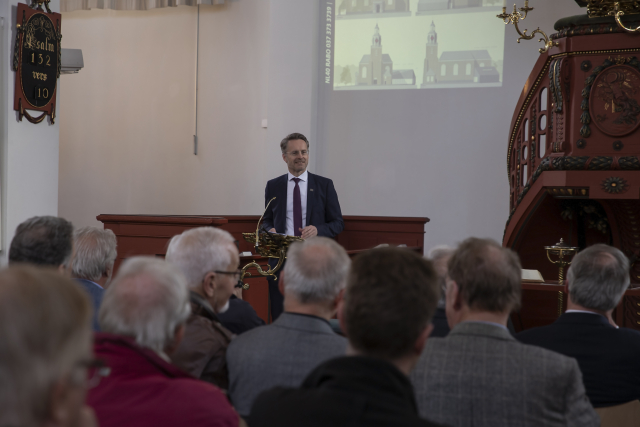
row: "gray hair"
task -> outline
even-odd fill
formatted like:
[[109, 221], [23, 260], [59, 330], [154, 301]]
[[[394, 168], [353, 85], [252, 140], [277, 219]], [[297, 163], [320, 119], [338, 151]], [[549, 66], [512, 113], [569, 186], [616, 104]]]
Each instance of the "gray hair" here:
[[87, 379], [78, 363], [91, 357], [92, 332], [90, 323], [92, 311], [88, 297], [74, 281], [52, 270], [23, 265], [0, 269], [0, 426], [30, 426], [45, 425], [50, 409], [49, 405], [53, 386], [65, 378], [70, 378], [73, 384], [82, 386]]
[[446, 296], [446, 287], [447, 265], [442, 265], [444, 258], [449, 258], [454, 254], [454, 249], [446, 245], [440, 245], [431, 249], [428, 253], [426, 258], [432, 261], [436, 271], [440, 288], [440, 298], [438, 302], [438, 308], [444, 308], [446, 304], [445, 298]]
[[237, 248], [235, 244], [235, 240], [230, 233], [222, 229], [210, 227], [200, 227], [185, 232], [172, 238], [167, 249], [166, 260], [180, 269], [187, 279], [189, 288], [197, 288], [201, 283], [207, 273], [213, 271], [225, 271], [231, 263], [235, 254], [237, 257]]
[[103, 229], [96, 227], [89, 226], [78, 229], [74, 232], [75, 254], [72, 264], [72, 276], [78, 278], [90, 280], [95, 282], [100, 279], [103, 273], [112, 269], [117, 255], [116, 247], [117, 243], [115, 234], [110, 229]]
[[574, 258], [567, 274], [569, 293], [572, 301], [586, 308], [597, 310], [606, 311], [614, 309], [622, 297], [630, 282], [629, 271], [630, 266], [628, 258], [618, 249], [604, 244], [596, 244], [585, 249], [577, 254]]
[[73, 225], [63, 218], [51, 216], [39, 216], [30, 218], [19, 224], [10, 245], [9, 254], [9, 264], [28, 263], [37, 265], [57, 267], [61, 265], [68, 265], [71, 260], [73, 245], [72, 241]]
[[133, 257], [123, 263], [112, 283], [105, 292], [99, 312], [99, 321], [102, 331], [110, 333], [133, 337], [139, 345], [160, 352], [174, 339], [176, 328], [185, 322], [190, 313], [189, 294], [185, 278], [178, 269], [161, 259], [149, 257]]
[[298, 242], [291, 245], [287, 254], [287, 262], [284, 268], [284, 286], [285, 294], [290, 293], [303, 304], [323, 303], [328, 302], [336, 298], [341, 290], [344, 289], [351, 262], [344, 248], [333, 240], [325, 237], [315, 237], [302, 242]]

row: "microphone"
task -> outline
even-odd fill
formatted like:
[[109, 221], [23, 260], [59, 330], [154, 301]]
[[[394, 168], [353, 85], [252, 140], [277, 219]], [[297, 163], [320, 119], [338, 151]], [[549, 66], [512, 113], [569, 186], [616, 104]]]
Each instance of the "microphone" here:
[[259, 244], [259, 240], [260, 222], [262, 221], [263, 217], [272, 201], [276, 199], [276, 197], [273, 197], [267, 204], [264, 211], [259, 220], [257, 226], [255, 235], [256, 237], [255, 244], [256, 254]]

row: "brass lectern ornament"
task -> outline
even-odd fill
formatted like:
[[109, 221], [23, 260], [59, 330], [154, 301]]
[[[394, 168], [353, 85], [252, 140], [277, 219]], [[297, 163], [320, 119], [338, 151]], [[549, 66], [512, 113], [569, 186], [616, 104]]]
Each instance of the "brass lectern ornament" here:
[[269, 202], [258, 222], [256, 231], [251, 233], [242, 233], [244, 239], [248, 242], [253, 243], [256, 253], [264, 257], [279, 259], [277, 265], [272, 268], [270, 266], [266, 272], [258, 263], [254, 261], [244, 266], [241, 270], [241, 274], [239, 282], [236, 287], [241, 287], [245, 290], [249, 290], [249, 285], [244, 282], [244, 278], [252, 274], [247, 270], [254, 267], [259, 275], [267, 277], [271, 276], [277, 279], [275, 273], [282, 267], [289, 247], [292, 243], [299, 241], [303, 241], [302, 237], [291, 236], [274, 233], [260, 229], [260, 223], [265, 213], [272, 201], [276, 199], [274, 196]]
[[523, 33], [519, 28], [518, 23], [526, 19], [528, 12], [533, 10], [535, 8], [529, 7], [529, 0], [525, 0], [524, 7], [519, 8], [519, 12], [515, 3], [511, 14], [507, 14], [506, 0], [502, 9], [502, 14], [497, 15], [497, 17], [503, 20], [505, 24], [512, 23], [520, 36], [517, 41], [519, 44], [521, 39], [529, 40], [533, 39], [537, 33], [544, 37], [539, 39], [540, 42], [544, 42], [545, 46], [539, 49], [540, 54], [547, 52], [551, 47], [558, 46], [558, 43], [550, 40], [546, 33], [538, 28], [529, 35], [528, 36], [526, 28]]
[[[549, 261], [559, 267], [559, 279], [558, 283], [563, 286], [564, 280], [564, 273], [563, 271], [564, 267], [570, 265], [573, 257], [578, 251], [578, 247], [571, 247], [563, 241], [562, 237], [560, 241], [553, 246], [549, 246], [543, 247], [546, 251]], [[553, 261], [552, 256], [558, 257]]]

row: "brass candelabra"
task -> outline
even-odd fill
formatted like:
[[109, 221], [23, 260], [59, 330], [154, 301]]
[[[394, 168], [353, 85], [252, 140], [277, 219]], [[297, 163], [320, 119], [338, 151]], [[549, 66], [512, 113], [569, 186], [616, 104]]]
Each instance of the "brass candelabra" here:
[[525, 0], [524, 7], [519, 8], [514, 4], [512, 13], [507, 14], [506, 0], [502, 10], [502, 14], [497, 15], [497, 17], [504, 21], [505, 24], [513, 24], [520, 37], [518, 39], [518, 44], [522, 39], [529, 40], [534, 38], [536, 33], [543, 36], [539, 40], [540, 42], [544, 42], [544, 47], [539, 49], [540, 54], [548, 51], [551, 47], [558, 46], [558, 43], [550, 40], [546, 33], [539, 28], [539, 27], [530, 34], [527, 34], [527, 28], [522, 32], [519, 28], [519, 22], [525, 20], [529, 12], [535, 8], [529, 7], [529, 0]]
[[[558, 281], [559, 285], [563, 285], [564, 281], [564, 273], [563, 271], [564, 267], [570, 265], [572, 261], [573, 256], [577, 253], [578, 249], [577, 247], [571, 247], [560, 238], [560, 241], [553, 246], [549, 246], [543, 247], [546, 251], [549, 261], [559, 267], [559, 277]], [[553, 260], [552, 257], [553, 255], [559, 258], [557, 260]], [[565, 257], [570, 257], [569, 259], [565, 259]]]

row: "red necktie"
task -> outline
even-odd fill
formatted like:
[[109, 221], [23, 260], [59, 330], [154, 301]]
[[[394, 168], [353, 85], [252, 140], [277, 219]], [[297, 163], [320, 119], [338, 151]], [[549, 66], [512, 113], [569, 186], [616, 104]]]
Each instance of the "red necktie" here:
[[302, 220], [301, 197], [300, 193], [300, 189], [298, 183], [302, 179], [298, 178], [293, 178], [295, 185], [293, 192], [293, 216], [294, 236], [301, 236]]

